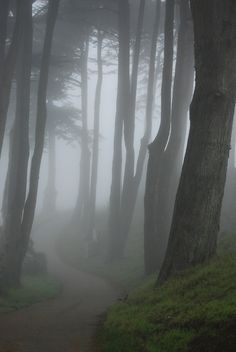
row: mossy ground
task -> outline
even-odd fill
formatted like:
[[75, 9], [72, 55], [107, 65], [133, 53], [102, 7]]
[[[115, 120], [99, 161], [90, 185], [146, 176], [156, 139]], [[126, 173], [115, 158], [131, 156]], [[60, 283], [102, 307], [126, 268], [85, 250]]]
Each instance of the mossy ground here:
[[130, 295], [128, 299], [115, 305], [110, 309], [101, 334], [102, 351], [107, 352], [206, 352], [232, 352], [236, 350], [236, 248], [234, 239], [223, 240], [218, 256], [209, 263], [195, 268], [171, 280], [160, 288], [155, 288], [156, 277], [152, 277], [141, 287]]
[[42, 301], [54, 298], [60, 293], [61, 289], [61, 284], [55, 279], [51, 277], [47, 276], [40, 276], [36, 277], [26, 276], [22, 280], [22, 285], [18, 288], [9, 290], [4, 296], [0, 297], [0, 313], [6, 313], [23, 308]]

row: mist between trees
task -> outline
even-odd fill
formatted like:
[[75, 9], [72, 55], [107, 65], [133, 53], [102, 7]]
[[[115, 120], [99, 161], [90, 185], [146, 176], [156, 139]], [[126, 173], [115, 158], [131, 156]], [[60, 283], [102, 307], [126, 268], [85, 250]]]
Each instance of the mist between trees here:
[[[157, 284], [161, 284], [171, 276], [187, 268], [206, 261], [215, 254], [221, 219], [222, 229], [235, 229], [235, 132], [231, 137], [235, 104], [236, 34], [235, 30], [236, 6], [232, 1], [218, 1], [130, 0], [71, 0], [0, 1], [0, 118], [1, 186], [2, 215], [0, 265], [0, 289], [20, 285], [23, 264], [29, 246], [34, 220], [54, 219], [56, 214], [69, 213], [68, 231], [86, 256], [100, 256], [103, 263], [122, 262], [127, 255], [126, 249], [131, 232], [135, 239], [136, 228], [141, 234], [143, 272], [147, 275], [160, 272]], [[229, 168], [226, 174], [229, 155]]]

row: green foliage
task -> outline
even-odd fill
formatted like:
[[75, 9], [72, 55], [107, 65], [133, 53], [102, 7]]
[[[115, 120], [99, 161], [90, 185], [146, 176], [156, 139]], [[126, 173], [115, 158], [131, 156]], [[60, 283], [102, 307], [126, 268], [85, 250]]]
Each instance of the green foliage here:
[[102, 343], [104, 352], [167, 352], [218, 351], [233, 351], [235, 346], [235, 335], [231, 331], [235, 331], [236, 321], [236, 245], [233, 252], [231, 247], [231, 252], [225, 255], [227, 246], [224, 238], [220, 251], [220, 255], [212, 260], [208, 265], [199, 266], [172, 279], [160, 288], [155, 288], [156, 277], [151, 279], [141, 287], [129, 296], [127, 300], [117, 304], [110, 309], [101, 336]]
[[22, 281], [22, 286], [16, 289], [12, 289], [8, 291], [8, 292], [4, 297], [0, 297], [0, 313], [6, 313], [23, 308], [42, 301], [54, 298], [60, 293], [61, 289], [61, 284], [55, 279], [48, 276], [44, 277], [37, 277], [25, 276]]

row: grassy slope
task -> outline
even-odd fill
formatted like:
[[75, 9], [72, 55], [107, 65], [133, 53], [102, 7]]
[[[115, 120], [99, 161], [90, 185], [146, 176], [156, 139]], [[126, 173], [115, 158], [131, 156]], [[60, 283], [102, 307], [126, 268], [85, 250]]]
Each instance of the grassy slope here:
[[[235, 351], [236, 346], [236, 245], [226, 240], [221, 247], [220, 255], [207, 265], [198, 267], [170, 281], [161, 288], [155, 290], [154, 286], [156, 278], [152, 278], [139, 289], [129, 296], [128, 300], [117, 304], [111, 308], [106, 320], [102, 334], [103, 352], [183, 352], [187, 351], [196, 352], [226, 352]], [[225, 248], [231, 249], [231, 253], [225, 254]]]
[[56, 297], [59, 293], [61, 289], [61, 286], [59, 282], [52, 278], [47, 276], [45, 277], [35, 277], [25, 276], [22, 281], [22, 286], [17, 289], [13, 289], [8, 292], [6, 296], [0, 298], [0, 313], [6, 313], [23, 308], [42, 301]]

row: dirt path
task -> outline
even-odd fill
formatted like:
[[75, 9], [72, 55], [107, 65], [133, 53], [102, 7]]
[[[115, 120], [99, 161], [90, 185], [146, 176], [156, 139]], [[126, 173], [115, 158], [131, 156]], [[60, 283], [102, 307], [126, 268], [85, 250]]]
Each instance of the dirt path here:
[[58, 276], [63, 283], [64, 287], [63, 293], [57, 299], [34, 305], [34, 306], [9, 314], [0, 316], [0, 352], [96, 352], [97, 350], [94, 342], [94, 338], [98, 324], [102, 314], [106, 312], [107, 308], [118, 298], [119, 293], [104, 280], [96, 277], [76, 270], [62, 263], [56, 255], [53, 249], [53, 241], [48, 242], [48, 238], [41, 247], [46, 246], [46, 250], [50, 256], [50, 267], [54, 274]]

